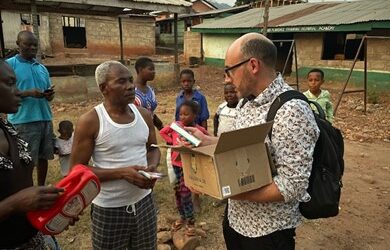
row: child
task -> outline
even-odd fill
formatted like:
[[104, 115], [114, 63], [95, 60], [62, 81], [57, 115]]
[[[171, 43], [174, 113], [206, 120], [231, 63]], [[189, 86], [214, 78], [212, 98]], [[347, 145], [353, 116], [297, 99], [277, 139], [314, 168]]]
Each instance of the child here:
[[[177, 208], [180, 214], [181, 219], [177, 221], [173, 224], [172, 229], [175, 231], [181, 228], [185, 223], [190, 227], [194, 225], [194, 208], [191, 195], [191, 191], [185, 186], [182, 167], [182, 163], [180, 159], [180, 155], [178, 152], [172, 151], [171, 155], [171, 159], [174, 170], [176, 177], [176, 181], [174, 189], [175, 193], [176, 201]], [[202, 131], [203, 133], [208, 134], [206, 130], [202, 127], [195, 123], [199, 108], [198, 104], [193, 101], [187, 100], [182, 103], [179, 108], [179, 120], [175, 122], [181, 126], [187, 126], [195, 127]], [[169, 125], [160, 130], [160, 134], [165, 141], [169, 144], [173, 145], [177, 145], [179, 142], [180, 135], [172, 129], [171, 129]]]
[[[179, 108], [186, 100], [190, 100], [194, 101], [198, 104], [200, 109], [199, 114], [196, 118], [195, 123], [201, 126], [207, 131], [207, 119], [209, 118], [209, 114], [207, 102], [205, 96], [199, 91], [193, 88], [195, 81], [194, 72], [189, 69], [185, 69], [180, 72], [180, 81], [182, 89], [179, 94], [176, 98], [176, 103], [175, 120], [178, 121], [179, 119]], [[200, 202], [199, 195], [195, 194], [194, 195], [193, 199], [194, 203], [194, 209], [196, 212], [200, 212]]]
[[227, 83], [224, 87], [224, 94], [225, 102], [219, 105], [215, 115], [214, 116], [214, 135], [218, 137], [221, 133], [233, 130], [234, 122], [237, 115], [236, 107], [238, 103], [238, 99], [237, 94], [235, 87], [232, 83]]
[[207, 131], [207, 120], [209, 117], [209, 112], [206, 99], [204, 95], [199, 91], [193, 88], [195, 81], [194, 72], [189, 69], [185, 69], [180, 72], [180, 81], [182, 89], [176, 98], [176, 107], [175, 118], [177, 122], [179, 119], [179, 108], [184, 101], [189, 100], [195, 101], [199, 106], [200, 110], [198, 115], [195, 121], [195, 123], [201, 126]]
[[325, 113], [326, 117], [327, 120], [331, 123], [333, 123], [334, 116], [333, 115], [333, 107], [329, 91], [321, 89], [321, 86], [324, 82], [324, 73], [322, 70], [318, 69], [313, 69], [308, 73], [307, 77], [308, 81], [309, 89], [308, 91], [304, 92], [304, 94], [310, 101], [314, 101], [318, 103], [322, 108]]
[[137, 76], [134, 82], [135, 86], [135, 90], [136, 94], [134, 104], [137, 106], [141, 106], [149, 110], [153, 115], [153, 122], [156, 128], [160, 130], [163, 128], [163, 123], [154, 112], [158, 105], [154, 91], [152, 87], [147, 84], [148, 81], [152, 81], [155, 77], [155, 67], [153, 62], [150, 58], [142, 57], [136, 60], [135, 69], [137, 73]]
[[67, 120], [66, 120], [59, 122], [59, 127], [58, 131], [60, 135], [57, 139], [56, 137], [55, 146], [55, 150], [59, 157], [61, 172], [62, 176], [64, 177], [68, 175], [70, 168], [70, 155], [72, 147], [73, 139], [73, 131], [74, 131], [72, 122]]
[[[230, 131], [234, 129], [234, 122], [236, 118], [237, 114], [236, 106], [237, 106], [239, 100], [237, 94], [235, 87], [232, 83], [226, 83], [224, 87], [224, 94], [225, 102], [224, 102], [218, 106], [216, 113], [214, 116], [214, 136], [220, 136], [221, 133]], [[211, 204], [215, 207], [218, 207], [226, 203], [226, 199], [222, 200], [216, 201]]]

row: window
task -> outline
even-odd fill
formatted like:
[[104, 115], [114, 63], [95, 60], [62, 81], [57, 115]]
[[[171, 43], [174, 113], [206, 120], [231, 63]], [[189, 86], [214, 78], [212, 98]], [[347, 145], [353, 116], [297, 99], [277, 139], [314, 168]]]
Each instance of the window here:
[[160, 25], [160, 33], [172, 34], [172, 24], [174, 23], [170, 22], [161, 22]]
[[[32, 25], [33, 23], [33, 21], [32, 14], [26, 13], [22, 13], [20, 14], [21, 24], [28, 25]], [[40, 17], [41, 16], [37, 15], [37, 21], [39, 27], [40, 25]]]
[[[323, 41], [323, 49], [322, 60], [352, 60], [354, 59], [361, 41], [364, 34], [354, 34], [350, 33], [350, 34], [343, 33], [337, 32], [339, 33], [325, 33]], [[358, 60], [364, 60], [364, 52], [362, 48], [358, 56]]]
[[67, 16], [63, 16], [62, 19], [63, 30], [64, 42], [64, 46], [67, 48], [86, 48], [87, 43], [86, 36], [85, 23], [85, 19], [76, 17]]

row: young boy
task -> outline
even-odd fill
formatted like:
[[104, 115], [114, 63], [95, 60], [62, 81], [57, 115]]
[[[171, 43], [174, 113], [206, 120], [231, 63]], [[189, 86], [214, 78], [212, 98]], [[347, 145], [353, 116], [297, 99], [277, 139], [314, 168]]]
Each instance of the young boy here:
[[[182, 89], [179, 94], [176, 98], [176, 104], [175, 119], [176, 121], [180, 120], [179, 117], [180, 106], [187, 100], [191, 100], [195, 102], [199, 105], [200, 110], [196, 118], [195, 123], [201, 126], [207, 131], [207, 120], [209, 117], [209, 112], [206, 99], [204, 95], [199, 91], [193, 88], [195, 81], [194, 72], [189, 69], [185, 69], [180, 72], [180, 81]], [[200, 212], [200, 204], [199, 195], [195, 194], [193, 196], [193, 203], [195, 212]]]
[[163, 123], [154, 112], [158, 105], [155, 94], [153, 88], [146, 82], [154, 80], [155, 76], [155, 67], [153, 62], [150, 58], [146, 57], [142, 57], [137, 60], [135, 64], [135, 68], [137, 75], [136, 79], [134, 80], [135, 88], [136, 95], [134, 103], [137, 106], [141, 106], [149, 110], [153, 115], [153, 122], [156, 128], [160, 131], [163, 127]]
[[[230, 131], [234, 129], [234, 122], [236, 118], [237, 114], [236, 107], [239, 101], [235, 87], [232, 83], [226, 83], [224, 87], [224, 94], [225, 102], [224, 102], [218, 106], [216, 113], [214, 116], [214, 136], [220, 136], [221, 133]], [[226, 203], [227, 199], [216, 201], [211, 204], [215, 207], [218, 207]]]
[[186, 100], [190, 100], [194, 101], [199, 105], [200, 109], [199, 115], [197, 117], [195, 122], [207, 130], [207, 120], [209, 117], [209, 112], [206, 98], [201, 92], [193, 88], [195, 81], [194, 72], [189, 69], [185, 69], [180, 72], [180, 82], [182, 89], [179, 94], [176, 98], [176, 105], [175, 120], [179, 121], [179, 108]]
[[58, 131], [60, 135], [57, 139], [56, 137], [55, 146], [55, 150], [59, 157], [61, 171], [61, 175], [64, 177], [68, 175], [70, 168], [70, 155], [72, 147], [73, 141], [73, 131], [74, 131], [72, 122], [67, 120], [66, 120], [59, 122], [59, 127]]
[[321, 90], [321, 86], [324, 82], [324, 73], [322, 70], [318, 69], [313, 69], [308, 73], [307, 78], [309, 87], [308, 91], [304, 92], [304, 94], [310, 101], [314, 101], [318, 103], [322, 108], [326, 115], [326, 119], [331, 123], [333, 123], [334, 116], [333, 115], [333, 107], [329, 91], [322, 89]]
[[227, 83], [224, 87], [224, 94], [225, 102], [219, 105], [215, 115], [214, 116], [214, 135], [217, 136], [224, 132], [230, 131], [233, 129], [234, 121], [236, 117], [237, 113], [236, 111], [236, 107], [238, 103], [238, 99], [235, 87], [232, 83]]

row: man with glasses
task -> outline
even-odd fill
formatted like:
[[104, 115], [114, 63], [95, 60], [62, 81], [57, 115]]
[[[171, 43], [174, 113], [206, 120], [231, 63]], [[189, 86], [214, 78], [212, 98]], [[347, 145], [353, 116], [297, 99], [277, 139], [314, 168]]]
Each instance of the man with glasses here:
[[[267, 140], [277, 172], [271, 184], [230, 198], [223, 224], [223, 231], [227, 249], [241, 250], [280, 249], [295, 249], [295, 228], [301, 223], [301, 215], [298, 208], [299, 202], [308, 201], [310, 197], [306, 190], [308, 186], [312, 163], [315, 144], [319, 135], [319, 131], [309, 105], [302, 100], [294, 99], [285, 103], [278, 111], [275, 117], [273, 126], [272, 141]], [[262, 35], [255, 33], [249, 33], [234, 41], [227, 51], [225, 59], [225, 82], [234, 84], [239, 98], [243, 98], [238, 105], [238, 114], [234, 125], [235, 129], [244, 128], [264, 123], [271, 104], [281, 93], [292, 89], [274, 69], [277, 56], [277, 49], [271, 41]], [[202, 140], [202, 145], [206, 145], [216, 140], [215, 137], [206, 136], [193, 129], [187, 129]]]

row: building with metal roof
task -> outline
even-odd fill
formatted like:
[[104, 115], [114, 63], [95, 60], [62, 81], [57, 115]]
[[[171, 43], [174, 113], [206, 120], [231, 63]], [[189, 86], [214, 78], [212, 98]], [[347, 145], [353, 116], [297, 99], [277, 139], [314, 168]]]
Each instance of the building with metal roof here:
[[[302, 74], [306, 73], [308, 69], [312, 67], [343, 70], [349, 69], [353, 63], [353, 59], [357, 56], [356, 68], [363, 69], [364, 65], [364, 49], [357, 55], [357, 51], [363, 36], [390, 36], [390, 0], [362, 0], [350, 2], [333, 2], [305, 3], [287, 6], [271, 7], [269, 11], [268, 36], [273, 40], [277, 40], [279, 67], [280, 72], [284, 65], [290, 50], [291, 41], [296, 44], [296, 53], [298, 66]], [[219, 65], [224, 65], [224, 56], [229, 45], [237, 38], [243, 34], [250, 32], [262, 32], [263, 22], [263, 8], [256, 8], [221, 19], [193, 26], [190, 32], [202, 34], [199, 43], [203, 45], [198, 54], [207, 63]], [[373, 72], [390, 72], [390, 39], [369, 39], [365, 45], [367, 49], [368, 68]], [[287, 72], [294, 71], [294, 63], [290, 56]], [[282, 42], [278, 40], [290, 40], [290, 42]], [[389, 74], [385, 75], [389, 80]]]
[[59, 57], [73, 57], [77, 58], [100, 57], [110, 57], [121, 55], [122, 61], [125, 56], [136, 55], [150, 55], [155, 53], [155, 18], [147, 13], [154, 11], [158, 11], [166, 13], [190, 13], [191, 3], [184, 0], [118, 0], [114, 1], [94, 0], [34, 0], [37, 14], [37, 29], [33, 29], [32, 0], [0, 0], [0, 17], [1, 21], [0, 30], [0, 42], [4, 56], [6, 49], [14, 49], [16, 46], [15, 42], [18, 32], [25, 29], [38, 32], [40, 44], [43, 54]]
[[[183, 42], [184, 32], [193, 26], [203, 23], [207, 23], [212, 21], [221, 19], [250, 9], [250, 4], [229, 8], [212, 10], [204, 12], [197, 13], [183, 14], [178, 15], [178, 43], [181, 48], [183, 47]], [[174, 18], [170, 16], [169, 18], [159, 19], [156, 22], [156, 28], [157, 46], [164, 47], [168, 48], [173, 46], [174, 40], [173, 32]]]

